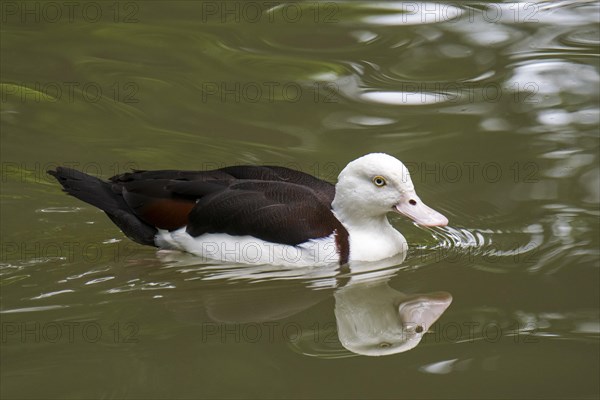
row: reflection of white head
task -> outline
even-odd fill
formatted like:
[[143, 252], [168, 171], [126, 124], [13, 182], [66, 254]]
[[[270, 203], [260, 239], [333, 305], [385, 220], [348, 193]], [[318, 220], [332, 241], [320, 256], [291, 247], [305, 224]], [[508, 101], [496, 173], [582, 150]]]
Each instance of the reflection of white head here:
[[361, 282], [341, 288], [335, 294], [336, 303], [335, 310], [339, 340], [345, 348], [357, 354], [375, 356], [394, 354], [409, 350], [417, 346], [423, 336], [431, 326], [443, 313], [451, 303], [452, 297], [449, 293], [441, 292], [408, 296], [391, 288], [385, 281], [380, 280], [376, 282]]

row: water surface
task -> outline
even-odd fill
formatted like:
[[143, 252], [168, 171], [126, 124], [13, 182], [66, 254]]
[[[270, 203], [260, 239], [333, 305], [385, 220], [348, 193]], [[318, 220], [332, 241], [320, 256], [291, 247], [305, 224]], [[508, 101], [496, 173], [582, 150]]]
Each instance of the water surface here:
[[[0, 364], [2, 398], [282, 398], [597, 398], [599, 394], [599, 228], [599, 5], [595, 1], [442, 3], [402, 2], [132, 2], [80, 2], [71, 12], [61, 3], [3, 2], [1, 46], [1, 258], [0, 263], [2, 342]], [[411, 244], [405, 259], [357, 268], [332, 269], [223, 266], [131, 243], [101, 212], [62, 193], [44, 171], [57, 165], [71, 166], [105, 178], [130, 169], [208, 169], [237, 164], [285, 165], [334, 181], [347, 162], [367, 152], [387, 152], [406, 162], [422, 200], [449, 218], [448, 228], [422, 229], [396, 216], [389, 217]], [[411, 304], [409, 319], [420, 320], [429, 311], [439, 318], [410, 350], [395, 344], [408, 340], [397, 310], [403, 304]], [[381, 356], [364, 355], [355, 338], [372, 341]]]

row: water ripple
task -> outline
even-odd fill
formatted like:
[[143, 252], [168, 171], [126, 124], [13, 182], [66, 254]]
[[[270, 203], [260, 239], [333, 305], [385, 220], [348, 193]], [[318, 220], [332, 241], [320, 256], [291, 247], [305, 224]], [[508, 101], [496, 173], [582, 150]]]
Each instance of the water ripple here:
[[[532, 224], [521, 229], [511, 230], [474, 229], [451, 227], [451, 226], [427, 230], [435, 240], [434, 244], [425, 244], [414, 247], [409, 259], [419, 263], [423, 262], [427, 263], [434, 259], [438, 261], [457, 262], [493, 272], [506, 272], [505, 265], [529, 265], [531, 260], [535, 258], [540, 248], [544, 243], [544, 227], [539, 224]], [[477, 260], [488, 261], [484, 263], [477, 262]]]
[[372, 10], [384, 11], [376, 16], [371, 10], [370, 14], [361, 18], [361, 22], [373, 25], [391, 26], [406, 25], [415, 25], [434, 24], [453, 21], [463, 15], [464, 10], [449, 4], [442, 3], [412, 2], [395, 2], [383, 3], [372, 3], [367, 6]]
[[75, 291], [71, 289], [64, 289], [66, 290], [62, 290], [46, 293], [42, 294], [38, 296], [31, 298], [31, 300], [36, 300], [50, 297], [61, 294], [68, 293], [72, 293]]
[[0, 313], [1, 314], [26, 313], [27, 312], [39, 312], [58, 309], [67, 308], [71, 306], [69, 305], [46, 305], [48, 306], [28, 307], [11, 309], [5, 310], [1, 310]]

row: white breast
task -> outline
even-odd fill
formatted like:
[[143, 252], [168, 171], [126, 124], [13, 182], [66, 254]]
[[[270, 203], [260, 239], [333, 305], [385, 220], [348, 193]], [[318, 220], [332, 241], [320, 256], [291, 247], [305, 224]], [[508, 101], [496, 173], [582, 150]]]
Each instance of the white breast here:
[[407, 251], [408, 247], [406, 240], [400, 232], [392, 228], [383, 232], [379, 230], [351, 230], [350, 237], [350, 261], [375, 261], [388, 258]]

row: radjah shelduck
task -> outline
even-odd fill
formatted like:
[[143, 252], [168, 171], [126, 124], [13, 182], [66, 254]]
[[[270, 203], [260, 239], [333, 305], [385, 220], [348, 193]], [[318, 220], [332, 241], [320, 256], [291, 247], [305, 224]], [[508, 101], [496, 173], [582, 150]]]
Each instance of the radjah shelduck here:
[[135, 171], [114, 176], [107, 181], [62, 166], [48, 172], [55, 177], [67, 193], [102, 210], [129, 238], [141, 244], [184, 251], [206, 258], [225, 262], [307, 266], [365, 261], [375, 261], [391, 257], [408, 249], [404, 236], [389, 223], [387, 214], [395, 211], [423, 226], [445, 226], [448, 222], [446, 217], [424, 204], [417, 195], [408, 170], [398, 159], [384, 153], [371, 153], [350, 162], [341, 172], [335, 185], [299, 171], [282, 167], [266, 166], [234, 166], [208, 171], [183, 171], [175, 170]]

